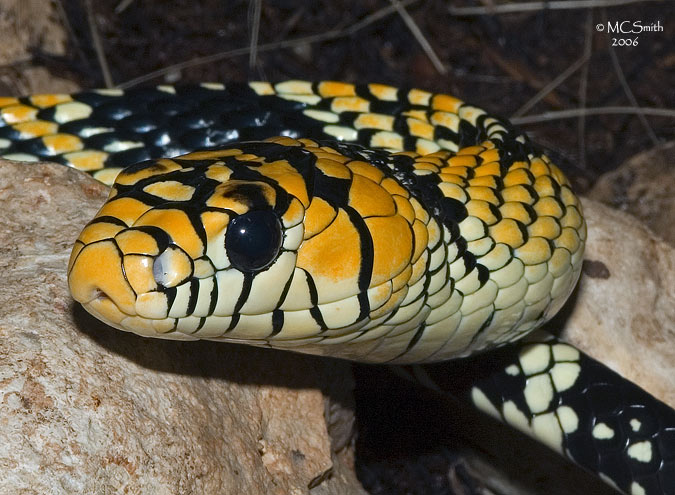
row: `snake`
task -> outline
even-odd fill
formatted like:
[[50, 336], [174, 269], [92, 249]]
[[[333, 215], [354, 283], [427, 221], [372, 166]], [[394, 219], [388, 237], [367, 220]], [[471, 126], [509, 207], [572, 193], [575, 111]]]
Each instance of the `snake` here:
[[[440, 392], [452, 394], [542, 442], [622, 492], [637, 495], [675, 493], [675, 411], [571, 345], [539, 329], [565, 304], [580, 275], [587, 232], [581, 204], [563, 173], [529, 138], [506, 121], [451, 95], [384, 85], [290, 80], [278, 83], [258, 82], [99, 90], [0, 98], [0, 155], [10, 160], [51, 160], [83, 171], [111, 186], [109, 198], [75, 241], [67, 269], [70, 293], [87, 311], [110, 326], [144, 336], [172, 339], [234, 342], [371, 363], [398, 365], [398, 372]], [[443, 366], [450, 359], [462, 364], [464, 372], [450, 373]]]

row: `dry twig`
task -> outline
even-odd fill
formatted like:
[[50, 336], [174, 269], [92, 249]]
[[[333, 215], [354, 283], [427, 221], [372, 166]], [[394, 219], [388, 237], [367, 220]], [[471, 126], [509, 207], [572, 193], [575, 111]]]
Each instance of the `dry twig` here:
[[[586, 148], [585, 141], [586, 136], [585, 132], [586, 126], [586, 114], [581, 114], [578, 119], [578, 151], [579, 167], [585, 170], [586, 164]], [[584, 55], [590, 59], [592, 52], [592, 39], [593, 35], [592, 26], [593, 15], [592, 11], [588, 11], [586, 17], [584, 40]], [[589, 69], [589, 64], [585, 64], [582, 68], [579, 86], [579, 107], [586, 109]]]
[[86, 0], [85, 4], [87, 13], [87, 18], [95, 50], [101, 71], [105, 86], [108, 88], [114, 87], [114, 85], [105, 54], [95, 21], [95, 17], [91, 0]]
[[261, 15], [262, 5], [262, 0], [252, 0], [250, 8], [252, 9], [251, 17], [252, 16], [250, 32], [250, 38], [249, 69], [253, 70], [257, 62], [257, 53]]
[[[258, 45], [258, 53], [297, 46], [305, 44], [331, 40], [349, 36], [357, 32], [371, 24], [395, 12], [396, 8], [392, 4], [365, 17], [359, 21], [345, 28], [335, 29], [322, 33], [294, 39]], [[250, 53], [250, 46], [196, 58], [169, 66], [146, 74], [117, 85], [120, 89], [126, 89], [169, 73], [187, 68], [210, 63], [229, 58]], [[401, 0], [400, 5], [408, 6], [417, 0]]]
[[490, 15], [545, 10], [584, 9], [603, 7], [613, 7], [635, 3], [639, 3], [659, 1], [660, 2], [664, 0], [553, 0], [555, 1], [518, 2], [498, 5], [481, 7], [454, 7], [452, 5], [448, 7], [450, 15], [463, 16]]
[[575, 118], [583, 116], [618, 114], [629, 114], [646, 115], [671, 118], [675, 117], [675, 109], [668, 109], [644, 107], [622, 106], [606, 106], [608, 107], [581, 108], [558, 111], [545, 112], [541, 114], [528, 116], [518, 117], [510, 119], [512, 123], [519, 125], [524, 124], [536, 123], [569, 118]]
[[[633, 107], [640, 109], [639, 105], [629, 85], [614, 49], [609, 39], [608, 40], [608, 48], [610, 57], [614, 70], [625, 94]], [[651, 127], [644, 114], [638, 111], [637, 114], [640, 121], [654, 145], [659, 145], [659, 140]], [[606, 12], [604, 16], [606, 22]]]
[[399, 0], [390, 0], [390, 3], [394, 6], [406, 25], [417, 41], [427, 56], [438, 72], [443, 75], [447, 73], [447, 70], [427, 39], [424, 35], [419, 27], [414, 20], [409, 14]]
[[541, 100], [568, 78], [587, 63], [590, 57], [590, 53], [588, 56], [585, 54], [550, 82], [543, 87], [540, 91], [513, 114], [512, 117], [518, 117], [523, 115]]

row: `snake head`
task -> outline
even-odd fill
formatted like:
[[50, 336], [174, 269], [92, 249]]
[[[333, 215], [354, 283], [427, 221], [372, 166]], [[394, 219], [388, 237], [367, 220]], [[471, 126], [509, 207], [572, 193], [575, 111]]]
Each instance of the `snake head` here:
[[258, 142], [258, 149], [269, 152], [266, 161], [237, 149], [193, 153], [173, 160], [164, 159], [136, 164], [119, 174], [107, 201], [76, 241], [69, 264], [68, 281], [72, 296], [95, 316], [114, 327], [144, 335], [180, 339], [207, 338], [221, 335], [249, 316], [270, 315], [266, 322], [258, 321], [257, 326], [271, 325], [271, 315], [278, 303], [287, 280], [292, 278], [298, 248], [303, 238], [304, 205], [289, 190], [308, 201], [298, 177], [285, 170], [289, 180], [297, 179], [284, 188], [264, 174], [273, 169], [280, 173], [289, 167], [287, 161], [274, 159], [275, 146]]
[[[363, 160], [358, 153], [350, 158], [331, 148], [311, 141], [276, 138], [270, 142], [242, 143], [231, 148], [136, 164], [120, 173], [104, 206], [81, 233], [73, 249], [69, 265], [68, 280], [72, 295], [90, 313], [113, 327], [146, 336], [176, 339], [215, 339], [359, 358], [364, 352], [360, 344], [347, 347], [322, 345], [349, 341], [385, 320], [409, 297], [408, 309], [390, 322], [415, 327], [429, 311], [419, 305], [431, 252], [436, 249], [433, 265], [445, 261], [442, 229], [396, 181]], [[378, 331], [372, 331], [363, 346], [377, 346]]]
[[[106, 203], [81, 233], [73, 249], [69, 265], [68, 279], [72, 296], [96, 317], [116, 328], [147, 336], [175, 339], [211, 339], [298, 348], [310, 352], [326, 352], [323, 345], [310, 348], [318, 341], [340, 342], [366, 325], [376, 326], [404, 300], [413, 281], [421, 289], [429, 254], [426, 250], [430, 235], [436, 247], [442, 246], [440, 227], [419, 221], [403, 187], [360, 159], [349, 160], [334, 149], [309, 141], [278, 138], [270, 142], [243, 143], [229, 149], [192, 153], [178, 158], [144, 162], [128, 168], [119, 174]], [[417, 203], [416, 209], [430, 223], [431, 219]], [[361, 352], [347, 351], [345, 357], [357, 357]]]
[[[467, 148], [460, 157], [444, 151], [429, 155], [367, 151], [356, 145], [276, 138], [270, 141], [242, 143], [227, 148], [137, 164], [120, 173], [105, 204], [76, 240], [70, 260], [68, 277], [71, 293], [90, 313], [112, 326], [142, 335], [174, 339], [210, 339], [284, 348], [366, 361], [431, 361], [471, 354], [522, 336], [550, 318], [570, 294], [580, 271], [586, 229], [579, 205], [561, 173], [542, 158], [533, 158], [506, 171], [498, 164], [499, 153], [490, 145]], [[462, 189], [460, 171], [477, 182]]]

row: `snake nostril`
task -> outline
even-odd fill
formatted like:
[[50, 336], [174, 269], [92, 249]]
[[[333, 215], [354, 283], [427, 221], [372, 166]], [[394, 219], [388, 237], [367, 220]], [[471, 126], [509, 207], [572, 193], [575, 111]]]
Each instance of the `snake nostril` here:
[[106, 299], [110, 299], [110, 298], [105, 291], [101, 290], [100, 288], [96, 288], [94, 291], [94, 299], [102, 300]]

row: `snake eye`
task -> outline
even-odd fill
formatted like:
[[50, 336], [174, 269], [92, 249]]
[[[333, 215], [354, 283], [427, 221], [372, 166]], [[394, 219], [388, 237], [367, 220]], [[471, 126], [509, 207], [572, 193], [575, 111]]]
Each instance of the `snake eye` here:
[[269, 265], [276, 257], [280, 249], [282, 240], [281, 225], [277, 216], [271, 210], [255, 210], [238, 216], [231, 220], [226, 233], [225, 244], [228, 256], [233, 266], [240, 271], [249, 272], [261, 270]]

